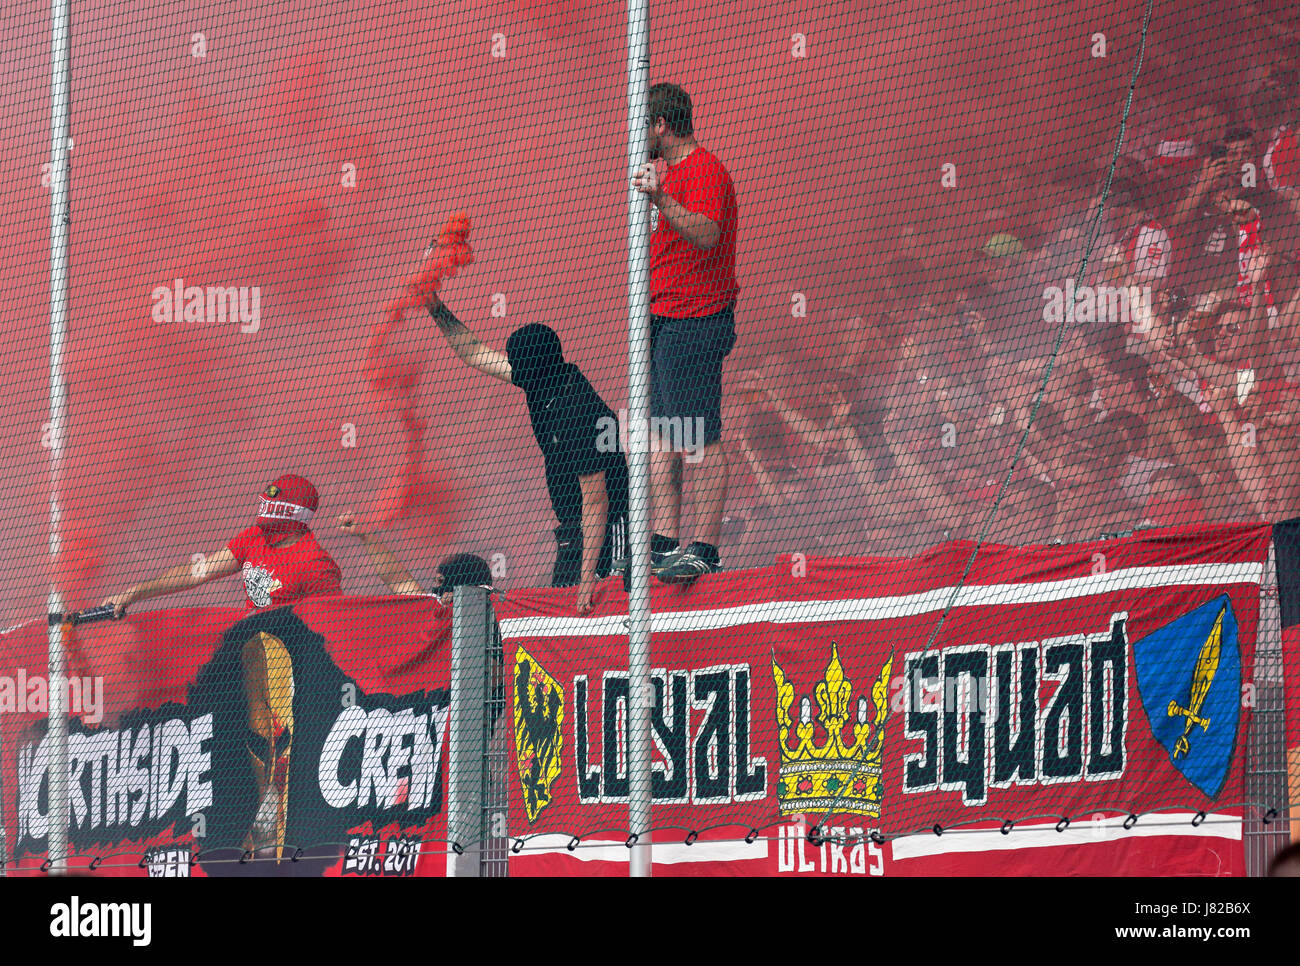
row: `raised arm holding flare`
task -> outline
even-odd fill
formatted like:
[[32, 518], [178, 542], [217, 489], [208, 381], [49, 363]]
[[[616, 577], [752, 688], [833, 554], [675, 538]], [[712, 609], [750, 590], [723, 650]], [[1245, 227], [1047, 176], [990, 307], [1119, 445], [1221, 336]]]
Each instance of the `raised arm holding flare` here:
[[524, 389], [533, 433], [544, 458], [546, 483], [558, 525], [554, 532], [557, 548], [552, 586], [578, 586], [576, 605], [579, 615], [591, 611], [597, 580], [618, 570], [626, 554], [627, 466], [619, 447], [618, 422], [612, 410], [605, 404], [576, 365], [565, 361], [558, 335], [544, 324], [525, 325], [511, 334], [504, 353], [487, 346], [434, 295], [429, 295], [425, 303], [449, 346], [465, 364], [493, 378]]

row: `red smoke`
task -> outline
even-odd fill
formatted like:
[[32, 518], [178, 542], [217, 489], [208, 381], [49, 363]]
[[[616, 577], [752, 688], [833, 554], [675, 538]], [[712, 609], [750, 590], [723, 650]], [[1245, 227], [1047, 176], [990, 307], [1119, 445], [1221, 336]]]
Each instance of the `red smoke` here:
[[[450, 217], [439, 233], [433, 249], [423, 264], [402, 286], [401, 293], [388, 303], [367, 344], [365, 371], [378, 412], [395, 414], [401, 419], [403, 448], [397, 472], [391, 483], [377, 498], [370, 512], [368, 523], [371, 527], [386, 525], [404, 517], [417, 505], [431, 503], [437, 486], [422, 473], [426, 424], [421, 415], [417, 389], [424, 369], [416, 356], [404, 355], [396, 338], [402, 329], [408, 310], [423, 308], [427, 295], [439, 290], [441, 283], [474, 259], [468, 241], [470, 225], [468, 215], [461, 213]], [[443, 506], [443, 515], [449, 515]]]
[[[199, 458], [206, 441], [225, 441], [229, 448], [255, 421], [261, 388], [232, 376], [249, 354], [259, 352], [288, 312], [309, 314], [319, 294], [350, 260], [353, 243], [344, 225], [332, 218], [325, 193], [311, 184], [284, 182], [256, 152], [259, 147], [275, 156], [267, 130], [251, 124], [236, 129], [213, 104], [192, 93], [169, 133], [167, 157], [141, 164], [149, 148], [118, 127], [90, 124], [76, 151], [74, 186], [87, 175], [108, 172], [115, 183], [112, 203], [74, 222], [71, 341], [66, 363], [70, 405], [63, 487], [63, 534], [56, 578], [67, 595], [80, 599], [86, 584], [99, 576], [115, 543], [156, 496], [182, 501], [191, 512], [233, 480], [216, 471], [221, 455]], [[241, 334], [238, 320], [191, 322], [177, 305], [162, 313], [152, 293], [178, 279], [187, 287], [227, 286], [260, 289], [260, 317]], [[292, 374], [261, 365], [269, 386]], [[248, 154], [212, 150], [212, 145], [244, 145]], [[196, 536], [208, 553], [217, 538]], [[250, 480], [243, 489], [254, 494], [264, 485]]]
[[[200, 59], [166, 7], [143, 0], [85, 0], [74, 33], [71, 398], [64, 494], [64, 588], [77, 607], [213, 548], [253, 521], [258, 491], [283, 471], [311, 478], [323, 498], [315, 533], [342, 564], [350, 594], [379, 590], [362, 549], [327, 526], [334, 513], [354, 506], [405, 519], [384, 537], [421, 577], [452, 548], [506, 556], [510, 588], [546, 579], [554, 545], [542, 471], [519, 393], [464, 369], [426, 319], [385, 324], [377, 358], [367, 352], [374, 311], [392, 289], [394, 270], [429, 233], [429, 211], [473, 211], [477, 270], [448, 285], [447, 300], [494, 346], [525, 322], [548, 322], [613, 409], [626, 403], [626, 133], [624, 13], [598, 0], [473, 0], [455, 15], [379, 0], [304, 7], [295, 18], [249, 2], [192, 4], [193, 30], [205, 33], [208, 53]], [[789, 0], [774, 19], [769, 0], [683, 0], [651, 7], [651, 81], [677, 81], [692, 94], [698, 139], [729, 167], [739, 195], [737, 346], [724, 371], [728, 398], [739, 373], [778, 348], [799, 346], [809, 374], [847, 359], [854, 317], [872, 325], [882, 267], [900, 253], [903, 224], [942, 244], [957, 272], [980, 243], [981, 215], [1005, 203], [1002, 176], [1022, 169], [1031, 195], [1062, 174], [1091, 178], [1112, 150], [1146, 4], [1045, 0], [868, 3]], [[49, 25], [40, 5], [9, 4], [0, 43], [7, 172], [0, 194], [6, 427], [0, 442], [0, 627], [41, 611], [48, 586], [48, 451], [40, 446], [48, 408], [49, 193], [39, 178], [49, 155]], [[1130, 138], [1152, 89], [1180, 95], [1179, 107], [1243, 82], [1253, 67], [1247, 51], [1269, 24], [1231, 0], [1156, 3]], [[180, 276], [188, 284], [261, 286], [261, 331], [154, 322], [149, 291]], [[413, 510], [432, 499], [445, 515], [452, 471], [474, 499], [450, 520]], [[241, 591], [229, 581], [167, 602], [179, 606], [240, 602]], [[1089, 55], [1094, 32], [1110, 38], [1105, 59]], [[791, 316], [792, 293], [807, 297], [807, 317]], [[340, 446], [341, 426], [356, 427], [356, 447]], [[956, 188], [939, 183], [944, 164], [956, 169]], [[503, 314], [474, 313], [502, 295]]]

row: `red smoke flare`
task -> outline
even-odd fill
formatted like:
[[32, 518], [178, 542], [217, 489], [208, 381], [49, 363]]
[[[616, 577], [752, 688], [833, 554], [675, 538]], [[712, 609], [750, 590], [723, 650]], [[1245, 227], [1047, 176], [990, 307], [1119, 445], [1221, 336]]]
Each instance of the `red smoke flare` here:
[[474, 259], [468, 241], [470, 222], [467, 214], [459, 213], [450, 217], [440, 231], [434, 247], [421, 267], [403, 283], [400, 294], [388, 302], [367, 344], [365, 371], [376, 409], [379, 413], [393, 413], [401, 420], [404, 445], [399, 468], [392, 482], [376, 500], [368, 516], [368, 524], [374, 527], [383, 526], [406, 516], [433, 491], [433, 484], [422, 472], [426, 424], [417, 411], [417, 389], [423, 368], [415, 359], [401, 357], [394, 339], [404, 324], [407, 310], [423, 306], [427, 296], [440, 288], [440, 284]]

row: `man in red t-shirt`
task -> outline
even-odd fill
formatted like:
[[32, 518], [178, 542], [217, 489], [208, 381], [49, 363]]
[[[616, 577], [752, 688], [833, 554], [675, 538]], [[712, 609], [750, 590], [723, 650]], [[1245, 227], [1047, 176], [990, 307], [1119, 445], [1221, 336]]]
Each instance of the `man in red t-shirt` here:
[[262, 492], [256, 524], [236, 535], [224, 548], [208, 555], [201, 563], [180, 565], [151, 580], [143, 582], [105, 600], [104, 605], [114, 605], [114, 616], [119, 618], [132, 603], [182, 591], [242, 570], [249, 608], [258, 609], [276, 606], [313, 596], [341, 596], [341, 572], [337, 564], [319, 544], [307, 526], [319, 504], [318, 494], [310, 482], [294, 474], [280, 476]]
[[[633, 187], [647, 196], [658, 210], [650, 250], [651, 338], [651, 430], [660, 437], [652, 452], [651, 492], [654, 530], [651, 547], [653, 572], [665, 583], [690, 583], [703, 574], [720, 570], [718, 547], [727, 489], [728, 459], [721, 440], [721, 367], [735, 343], [734, 306], [738, 288], [735, 275], [736, 198], [731, 178], [723, 165], [694, 139], [691, 100], [685, 91], [672, 83], [652, 86], [647, 122], [651, 127], [651, 161], [634, 174]], [[679, 541], [684, 458], [693, 466], [696, 538], [682, 550]]]

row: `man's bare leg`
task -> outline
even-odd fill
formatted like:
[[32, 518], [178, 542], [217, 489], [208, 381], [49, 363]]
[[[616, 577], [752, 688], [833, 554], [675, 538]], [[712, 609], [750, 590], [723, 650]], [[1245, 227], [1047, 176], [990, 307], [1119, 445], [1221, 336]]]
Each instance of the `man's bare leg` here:
[[693, 521], [697, 541], [718, 547], [720, 540], [728, 486], [729, 468], [728, 454], [722, 441], [718, 440], [706, 446], [700, 451], [701, 459], [690, 467], [692, 495]]
[[651, 452], [651, 516], [652, 532], [675, 541], [679, 540], [682, 496], [682, 466], [680, 453], [663, 450]]
[[725, 504], [729, 468], [727, 454], [721, 440], [705, 446], [699, 453], [701, 458], [691, 466], [693, 523], [696, 539], [665, 560], [655, 574], [661, 582], [671, 584], [688, 584], [704, 574], [715, 572], [721, 568], [718, 547]]

